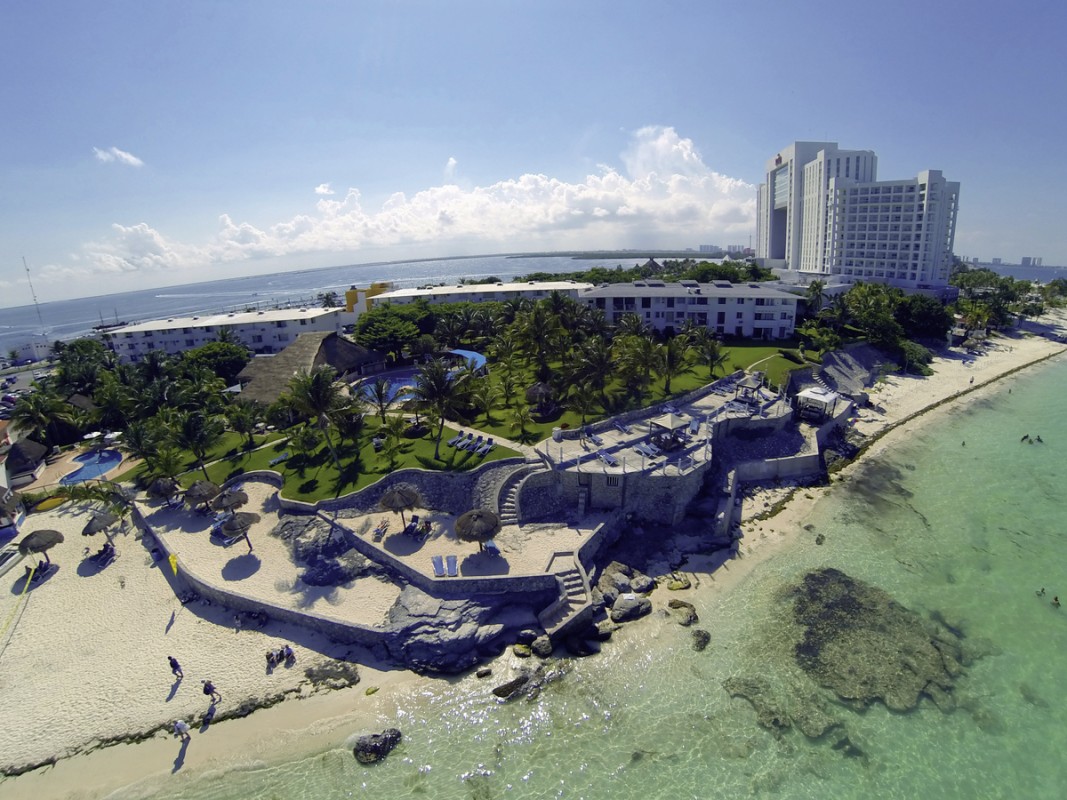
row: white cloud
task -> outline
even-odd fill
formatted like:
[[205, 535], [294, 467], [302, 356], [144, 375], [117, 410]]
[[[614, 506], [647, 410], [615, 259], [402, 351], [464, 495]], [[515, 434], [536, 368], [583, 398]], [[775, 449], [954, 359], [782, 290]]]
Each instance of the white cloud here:
[[116, 147], [112, 147], [105, 150], [93, 147], [93, 151], [96, 159], [102, 162], [109, 163], [116, 162], [136, 167], [141, 167], [144, 163], [142, 160], [130, 153], [122, 150]]
[[444, 168], [444, 179], [450, 182], [454, 179], [458, 162], [454, 157], [449, 157]]
[[[647, 127], [636, 131], [620, 159], [624, 169], [603, 165], [580, 181], [567, 182], [541, 174], [525, 174], [482, 186], [459, 186], [449, 181], [411, 194], [395, 193], [377, 208], [365, 208], [359, 189], [351, 188], [339, 196], [325, 182], [314, 190], [319, 197], [312, 211], [263, 225], [221, 216], [218, 231], [209, 241], [196, 244], [174, 241], [144, 222], [130, 226], [114, 225], [110, 236], [88, 244], [64, 267], [49, 267], [52, 275], [195, 269], [256, 259], [337, 253], [339, 258], [358, 259], [360, 252], [393, 250], [400, 259], [415, 251], [423, 255], [471, 252], [673, 246], [682, 247], [725, 237], [739, 237], [752, 231], [755, 219], [755, 186], [710, 170], [691, 140], [680, 137], [671, 127]], [[102, 161], [117, 158], [112, 151], [97, 151]], [[458, 166], [452, 157], [445, 165], [446, 176]]]

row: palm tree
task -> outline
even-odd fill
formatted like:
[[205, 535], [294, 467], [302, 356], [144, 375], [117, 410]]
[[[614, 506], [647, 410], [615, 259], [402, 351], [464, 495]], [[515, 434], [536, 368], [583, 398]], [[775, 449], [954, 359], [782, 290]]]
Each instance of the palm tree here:
[[486, 420], [489, 423], [491, 413], [500, 395], [499, 389], [487, 378], [479, 378], [472, 385], [473, 387], [470, 393], [470, 399], [474, 406], [480, 411], [485, 414]]
[[258, 406], [246, 402], [236, 401], [227, 409], [226, 416], [230, 429], [246, 437], [247, 449], [251, 449], [255, 447], [254, 435], [260, 416]]
[[146, 483], [161, 478], [174, 478], [183, 471], [183, 459], [182, 452], [176, 448], [168, 446], [164, 446], [156, 450], [150, 461], [146, 462], [147, 466], [143, 476]]
[[383, 425], [386, 421], [386, 412], [392, 398], [391, 385], [390, 381], [382, 377], [377, 377], [370, 383], [363, 386], [363, 396], [367, 399], [369, 403], [375, 407]]
[[434, 456], [435, 460], [440, 460], [439, 451], [446, 417], [454, 413], [463, 401], [464, 387], [462, 373], [453, 372], [443, 360], [435, 359], [421, 366], [416, 376], [416, 382], [413, 393], [417, 399], [423, 402], [429, 410], [432, 410], [437, 418], [437, 430]]
[[569, 409], [577, 413], [581, 416], [581, 424], [584, 425], [587, 417], [596, 413], [597, 409], [597, 403], [592, 387], [582, 384], [575, 384], [572, 388], [571, 393], [567, 399], [566, 404]]
[[627, 313], [622, 316], [616, 324], [615, 329], [616, 336], [620, 337], [635, 336], [647, 336], [648, 332], [642, 319], [636, 313]]
[[596, 338], [588, 341], [579, 349], [576, 360], [573, 364], [570, 376], [573, 383], [582, 384], [589, 390], [597, 392], [600, 396], [601, 402], [605, 402], [605, 390], [615, 371], [615, 357], [610, 346], [604, 338]]
[[341, 438], [356, 444], [364, 427], [364, 418], [360, 409], [355, 405], [349, 405], [338, 413], [333, 419], [335, 425]]
[[222, 436], [223, 430], [217, 419], [198, 411], [180, 411], [175, 418], [175, 426], [172, 433], [175, 444], [191, 452], [194, 456], [198, 466], [204, 475], [205, 479], [210, 480], [205, 463], [208, 452], [216, 445]]
[[135, 458], [140, 459], [151, 467], [163, 445], [164, 433], [159, 424], [153, 419], [135, 421], [128, 425], [120, 444], [120, 448]]
[[809, 315], [814, 315], [819, 313], [822, 309], [824, 303], [828, 296], [825, 290], [826, 286], [826, 282], [821, 280], [813, 280], [808, 285], [806, 290], [805, 297], [807, 302]]
[[664, 380], [664, 395], [670, 395], [671, 381], [675, 378], [693, 371], [689, 363], [688, 342], [684, 336], [676, 336], [659, 346], [657, 371]]
[[19, 397], [12, 411], [11, 420], [12, 427], [23, 433], [26, 437], [34, 439], [47, 446], [58, 444], [59, 427], [64, 424], [69, 425], [73, 423], [72, 407], [50, 390], [42, 389]]
[[512, 413], [511, 429], [519, 434], [518, 438], [520, 442], [524, 442], [530, 437], [526, 427], [534, 423], [529, 405], [523, 405], [516, 408]]
[[341, 471], [341, 464], [334, 444], [328, 433], [328, 428], [336, 414], [347, 405], [341, 384], [335, 381], [335, 371], [329, 366], [319, 366], [310, 371], [302, 370], [290, 379], [288, 392], [297, 410], [315, 420], [324, 437], [332, 457], [339, 472]]
[[721, 342], [705, 328], [700, 328], [692, 339], [692, 347], [699, 362], [709, 367], [709, 379], [714, 377], [715, 371], [725, 363], [727, 356], [721, 350]]
[[615, 340], [615, 349], [618, 353], [618, 359], [625, 383], [638, 398], [642, 395], [646, 387], [650, 385], [653, 373], [657, 368], [658, 362], [657, 347], [650, 337], [642, 336], [628, 336]]

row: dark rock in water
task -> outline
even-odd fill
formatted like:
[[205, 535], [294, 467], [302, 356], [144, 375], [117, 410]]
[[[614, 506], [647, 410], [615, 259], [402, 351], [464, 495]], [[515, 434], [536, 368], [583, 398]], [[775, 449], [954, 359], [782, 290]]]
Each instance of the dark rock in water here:
[[820, 545], [824, 544], [825, 540], [825, 536], [821, 533], [816, 536], [815, 543], [816, 545]]
[[331, 689], [340, 689], [355, 686], [360, 680], [357, 665], [342, 661], [331, 661], [326, 663], [307, 668], [304, 672], [305, 676], [312, 685], [318, 687], [327, 687]]
[[631, 590], [637, 593], [642, 594], [648, 593], [655, 589], [656, 583], [654, 579], [647, 575], [636, 571], [630, 582]]
[[516, 640], [519, 644], [530, 645], [541, 635], [536, 629], [527, 628], [527, 629], [520, 630], [516, 636]]
[[488, 667], [477, 669], [476, 674], [476, 678], [483, 679], [492, 676], [492, 669]]
[[595, 655], [600, 652], [599, 642], [587, 640], [584, 636], [575, 635], [569, 636], [564, 640], [564, 646], [568, 653], [577, 657], [585, 657]]
[[523, 644], [515, 644], [512, 649], [514, 655], [520, 658], [529, 658], [533, 653], [531, 646]]
[[773, 691], [768, 680], [761, 677], [750, 678], [744, 677], [732, 677], [723, 682], [723, 686], [731, 696], [744, 698], [751, 704], [756, 712], [759, 725], [778, 734], [791, 727], [792, 721], [784, 706]]
[[692, 631], [693, 641], [693, 647], [697, 652], [701, 652], [706, 649], [712, 637], [708, 631], [701, 629], [695, 629]]
[[689, 626], [699, 621], [698, 615], [693, 604], [681, 600], [673, 599], [668, 602], [669, 608], [678, 611], [677, 620], [681, 626]]
[[1039, 695], [1034, 688], [1024, 682], [1019, 685], [1019, 690], [1021, 695], [1026, 702], [1035, 707], [1045, 709], [1049, 707], [1049, 702]]
[[691, 581], [683, 574], [678, 573], [672, 574], [671, 578], [667, 585], [667, 589], [670, 591], [681, 591], [691, 588]]
[[527, 684], [530, 680], [530, 674], [520, 674], [515, 678], [503, 684], [496, 687], [492, 690], [493, 694], [500, 698], [507, 699], [513, 696]]
[[601, 642], [608, 641], [616, 630], [620, 629], [620, 625], [609, 620], [603, 620], [595, 625], [590, 632], [588, 638]]
[[550, 639], [546, 634], [538, 637], [531, 643], [530, 648], [534, 654], [541, 658], [547, 658], [551, 656], [554, 648]]
[[620, 597], [615, 603], [610, 613], [610, 620], [617, 623], [628, 621], [642, 617], [650, 613], [652, 609], [652, 603], [648, 598], [629, 595]]
[[958, 668], [946, 669], [946, 660], [954, 660], [953, 649], [946, 645], [946, 632], [938, 632], [936, 641], [920, 616], [897, 603], [886, 592], [854, 579], [835, 569], [822, 569], [807, 574], [795, 593], [794, 618], [804, 633], [795, 650], [796, 662], [819, 684], [831, 689], [843, 700], [858, 708], [865, 708], [880, 700], [891, 710], [902, 711], [914, 708], [924, 694], [945, 710], [951, 706], [950, 698]]
[[384, 731], [380, 734], [373, 734], [361, 736], [358, 740], [353, 750], [355, 758], [361, 763], [366, 764], [376, 763], [384, 759], [401, 741], [402, 735], [398, 729], [392, 728]]
[[839, 751], [846, 757], [866, 759], [866, 755], [862, 749], [857, 746], [850, 740], [848, 736], [844, 736], [832, 745], [832, 749]]

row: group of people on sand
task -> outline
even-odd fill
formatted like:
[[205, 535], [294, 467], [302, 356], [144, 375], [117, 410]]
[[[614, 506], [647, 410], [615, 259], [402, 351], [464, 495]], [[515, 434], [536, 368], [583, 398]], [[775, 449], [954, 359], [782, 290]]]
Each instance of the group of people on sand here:
[[[1054, 596], [1050, 604], [1055, 608], [1059, 608], [1061, 604], [1059, 600], [1058, 596]], [[1046, 595], [1046, 591], [1043, 586], [1040, 590], [1035, 592], [1036, 596], [1040, 597], [1044, 597]]]
[[[210, 680], [201, 680], [203, 694], [209, 697], [212, 709], [222, 698], [221, 694]], [[173, 723], [173, 732], [181, 741], [186, 742], [190, 739], [188, 723], [180, 719]], [[184, 678], [184, 671], [177, 659], [173, 656], [168, 656], [168, 663], [172, 673], [175, 677], [176, 684], [181, 682]]]
[[296, 659], [295, 653], [288, 643], [276, 650], [268, 650], [266, 653], [266, 660], [268, 671], [279, 665], [291, 666], [295, 663]]

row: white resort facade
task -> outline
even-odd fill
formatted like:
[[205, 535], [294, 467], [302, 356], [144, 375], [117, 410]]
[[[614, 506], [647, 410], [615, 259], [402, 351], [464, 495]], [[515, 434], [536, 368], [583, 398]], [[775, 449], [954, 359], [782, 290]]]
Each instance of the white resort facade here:
[[684, 324], [688, 323], [709, 329], [719, 335], [763, 339], [784, 339], [793, 336], [799, 296], [765, 283], [746, 283], [732, 284], [726, 281], [703, 283], [691, 280], [669, 283], [660, 280], [648, 279], [631, 283], [604, 285], [581, 292], [579, 300], [603, 312], [608, 324], [617, 324], [626, 314], [636, 314], [647, 327], [662, 332], [679, 332]]
[[112, 329], [108, 333], [113, 351], [124, 361], [139, 361], [152, 351], [177, 354], [217, 341], [222, 331], [229, 331], [238, 342], [257, 354], [269, 355], [282, 351], [302, 333], [317, 332], [340, 333], [345, 326], [353, 323], [357, 315], [342, 308], [300, 308], [214, 314], [149, 321]]
[[593, 288], [593, 284], [568, 281], [538, 281], [480, 284], [466, 284], [415, 288], [393, 289], [367, 296], [368, 307], [384, 304], [406, 304], [422, 300], [434, 305], [467, 302], [502, 302], [518, 298], [535, 302], [557, 293], [577, 300], [582, 291]]
[[849, 281], [877, 282], [908, 289], [936, 289], [946, 286], [950, 276], [960, 185], [946, 180], [939, 170], [924, 170], [913, 178], [885, 181], [877, 180], [877, 157], [872, 150], [841, 150], [835, 142], [793, 142], [766, 163], [766, 181], [759, 186], [757, 205], [757, 256], [768, 268], [795, 271], [808, 280], [834, 277]]

